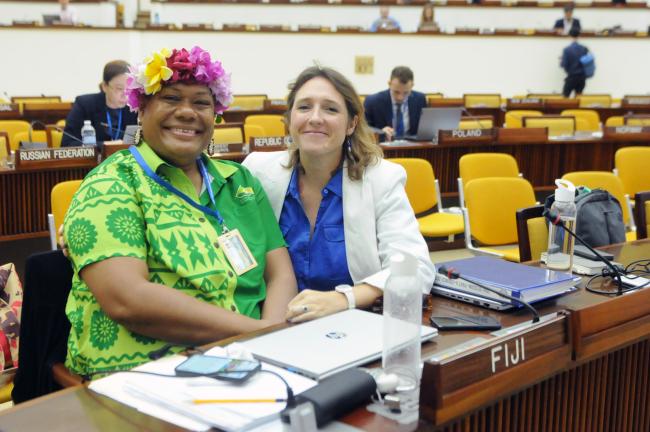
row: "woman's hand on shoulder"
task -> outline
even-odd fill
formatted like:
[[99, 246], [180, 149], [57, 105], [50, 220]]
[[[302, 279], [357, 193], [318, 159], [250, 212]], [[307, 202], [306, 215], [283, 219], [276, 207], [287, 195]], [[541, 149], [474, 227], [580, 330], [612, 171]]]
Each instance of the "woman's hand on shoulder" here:
[[64, 234], [64, 227], [62, 223], [58, 231], [58, 244], [62, 251], [64, 255], [64, 256], [68, 257], [68, 253], [67, 244], [65, 243]]
[[347, 298], [341, 293], [334, 291], [329, 291], [325, 292], [307, 289], [301, 292], [288, 304], [286, 316], [287, 321], [294, 323], [307, 321], [344, 310], [348, 308]]

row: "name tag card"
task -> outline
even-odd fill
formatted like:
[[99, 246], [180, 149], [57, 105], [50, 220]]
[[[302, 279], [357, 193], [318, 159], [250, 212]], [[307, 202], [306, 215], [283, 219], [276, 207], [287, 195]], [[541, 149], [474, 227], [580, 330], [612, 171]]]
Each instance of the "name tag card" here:
[[0, 119], [18, 119], [22, 116], [20, 116], [19, 108], [18, 104], [2, 103], [0, 105]]
[[257, 151], [262, 151], [266, 152], [275, 151], [281, 151], [286, 149], [291, 142], [290, 136], [276, 136], [272, 137], [254, 137], [250, 139], [250, 152]]
[[485, 143], [492, 143], [495, 139], [496, 131], [493, 127], [489, 129], [465, 129], [443, 130], [439, 131], [438, 143], [441, 144], [468, 143], [478, 142]]
[[637, 97], [627, 97], [622, 100], [621, 105], [622, 108], [633, 108], [640, 109], [638, 108], [650, 109], [650, 96], [647, 97], [639, 96]]
[[650, 141], [650, 127], [636, 126], [619, 126], [617, 127], [608, 127], [604, 128], [604, 133], [603, 135], [605, 139], [615, 140], [636, 141]]
[[468, 409], [467, 399], [472, 398], [471, 406], [477, 406], [483, 403], [514, 392], [546, 377], [555, 370], [571, 363], [571, 346], [569, 342], [568, 320], [564, 312], [543, 316], [539, 323], [528, 322], [492, 333], [494, 338], [485, 340], [481, 343], [469, 345], [466, 349], [458, 350], [454, 348], [438, 353], [424, 362], [420, 398], [420, 407], [422, 415], [438, 424], [442, 423], [461, 414]]
[[507, 100], [506, 105], [507, 110], [516, 109], [544, 109], [544, 101], [539, 98], [512, 98]]
[[49, 148], [29, 150], [17, 150], [15, 159], [16, 169], [26, 168], [43, 167], [72, 166], [91, 166], [97, 163], [97, 152], [96, 147], [66, 147], [64, 148]]

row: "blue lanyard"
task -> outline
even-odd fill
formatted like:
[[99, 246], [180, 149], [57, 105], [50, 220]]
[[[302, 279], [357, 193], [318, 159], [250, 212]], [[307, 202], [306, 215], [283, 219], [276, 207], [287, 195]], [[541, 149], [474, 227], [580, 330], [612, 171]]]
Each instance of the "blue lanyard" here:
[[121, 131], [122, 119], [122, 110], [118, 110], [118, 123], [117, 128], [114, 129], [112, 126], [112, 122], [110, 114], [108, 110], [108, 108], [106, 114], [109, 133], [109, 134], [112, 140], [118, 140]]
[[197, 160], [200, 172], [211, 202], [215, 209], [204, 206], [196, 202], [191, 198], [157, 175], [145, 162], [141, 154], [135, 146], [130, 146], [129, 150], [145, 173], [153, 180], [160, 185], [176, 195], [195, 208], [217, 219], [218, 223], [223, 227], [223, 233], [227, 232], [228, 230], [220, 213], [216, 208], [216, 203], [208, 175], [204, 164], [200, 157]]

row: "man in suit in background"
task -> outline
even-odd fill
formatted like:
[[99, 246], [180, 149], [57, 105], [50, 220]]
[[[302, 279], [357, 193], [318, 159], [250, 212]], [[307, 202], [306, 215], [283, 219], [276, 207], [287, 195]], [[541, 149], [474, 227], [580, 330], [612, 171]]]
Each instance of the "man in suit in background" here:
[[559, 19], [554, 23], [554, 28], [558, 34], [568, 35], [571, 30], [575, 30], [580, 31], [581, 27], [579, 19], [573, 17], [574, 3], [569, 3], [564, 6], [564, 19]]
[[423, 93], [412, 91], [414, 75], [411, 69], [405, 66], [398, 66], [393, 69], [388, 83], [389, 89], [366, 97], [364, 104], [365, 114], [368, 124], [373, 128], [383, 131], [388, 141], [407, 135], [416, 135], [422, 109], [426, 106], [426, 98]]

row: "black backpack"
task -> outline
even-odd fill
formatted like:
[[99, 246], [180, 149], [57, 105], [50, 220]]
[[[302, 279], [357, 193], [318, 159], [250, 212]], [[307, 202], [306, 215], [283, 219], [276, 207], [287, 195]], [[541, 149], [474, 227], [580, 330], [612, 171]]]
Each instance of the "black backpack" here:
[[[576, 234], [593, 247], [598, 247], [626, 241], [625, 228], [621, 206], [617, 199], [605, 190], [601, 189], [594, 189], [590, 191], [581, 193], [576, 196], [575, 202], [577, 210], [576, 229]], [[545, 202], [545, 208], [550, 208], [554, 200], [554, 195], [550, 195]]]

